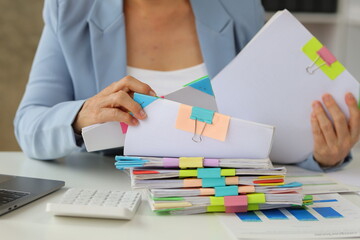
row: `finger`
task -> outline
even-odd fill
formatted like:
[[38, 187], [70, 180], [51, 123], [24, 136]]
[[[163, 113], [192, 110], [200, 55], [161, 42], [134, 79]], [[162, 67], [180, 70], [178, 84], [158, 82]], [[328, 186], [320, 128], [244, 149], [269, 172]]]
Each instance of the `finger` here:
[[331, 122], [327, 116], [323, 108], [321, 103], [318, 101], [314, 101], [313, 104], [313, 110], [315, 114], [319, 124], [321, 130], [326, 142], [329, 147], [334, 146], [337, 144], [337, 138], [335, 133], [334, 128]]
[[323, 98], [324, 103], [330, 114], [333, 120], [334, 124], [335, 131], [338, 139], [338, 141], [342, 142], [346, 139], [350, 139], [350, 133], [347, 120], [344, 114], [333, 98], [330, 94], [324, 94], [322, 98]]
[[139, 124], [139, 122], [136, 118], [132, 116], [128, 113], [120, 110], [121, 109], [115, 108], [103, 108], [99, 114], [101, 116], [98, 116], [101, 123], [102, 122], [110, 122], [114, 121], [119, 122], [123, 122], [131, 126], [135, 126]]
[[156, 94], [154, 90], [148, 85], [131, 76], [127, 76], [122, 79], [118, 81], [113, 83], [102, 91], [102, 94], [109, 95], [118, 91], [122, 90], [126, 92], [135, 92], [148, 95], [155, 96], [156, 96]]
[[354, 143], [355, 143], [359, 140], [360, 130], [360, 110], [357, 105], [357, 102], [355, 98], [351, 93], [347, 93], [345, 97], [345, 101], [349, 109], [350, 116], [349, 119], [349, 124], [351, 137]]
[[140, 119], [145, 119], [147, 116], [145, 112], [140, 105], [129, 96], [129, 94], [121, 90], [121, 91], [114, 93], [107, 97], [106, 97], [102, 103], [104, 108], [117, 108], [123, 110], [125, 110], [125, 112], [131, 112], [134, 116], [135, 118]]
[[311, 117], [311, 123], [313, 136], [314, 142], [314, 151], [315, 151], [322, 148], [327, 145], [324, 137], [317, 119], [316, 116], [315, 112], [312, 112]]

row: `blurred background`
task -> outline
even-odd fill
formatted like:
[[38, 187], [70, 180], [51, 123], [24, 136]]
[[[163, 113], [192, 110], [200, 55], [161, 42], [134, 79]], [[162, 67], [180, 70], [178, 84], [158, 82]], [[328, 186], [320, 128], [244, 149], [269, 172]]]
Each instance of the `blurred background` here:
[[[14, 136], [13, 121], [15, 113], [24, 91], [33, 59], [43, 26], [42, 17], [43, 0], [0, 0], [0, 100], [1, 104], [0, 123], [0, 151], [19, 151], [20, 149]], [[359, 81], [360, 77], [360, 0], [262, 0], [264, 6], [267, 11], [266, 18], [268, 19], [273, 15], [276, 10], [287, 8], [325, 45], [334, 53], [337, 57]]]

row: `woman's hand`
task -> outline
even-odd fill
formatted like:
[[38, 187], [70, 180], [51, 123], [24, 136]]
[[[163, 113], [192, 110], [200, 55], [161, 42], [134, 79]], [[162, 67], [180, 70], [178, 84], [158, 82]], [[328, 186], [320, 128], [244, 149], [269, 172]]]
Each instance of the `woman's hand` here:
[[350, 93], [346, 93], [345, 100], [349, 109], [350, 115], [349, 119], [347, 119], [331, 95], [327, 94], [323, 95], [322, 99], [326, 108], [333, 119], [333, 124], [328, 117], [322, 105], [319, 101], [314, 101], [312, 105], [313, 109], [311, 117], [312, 130], [314, 141], [314, 150], [313, 154], [315, 159], [321, 166], [326, 167], [334, 166], [341, 162], [349, 153], [352, 147], [356, 144], [359, 139], [360, 133], [360, 112], [355, 97]]
[[[114, 121], [123, 122], [133, 126], [139, 124], [138, 119], [145, 119], [147, 115], [139, 104], [132, 99], [132, 96], [134, 92], [140, 93], [153, 96], [156, 96], [155, 92], [149, 86], [130, 76], [127, 76], [122, 79], [113, 83], [94, 96], [86, 100], [73, 123], [73, 128], [76, 133], [80, 133], [82, 128], [93, 124]], [[128, 113], [133, 112], [133, 116]]]

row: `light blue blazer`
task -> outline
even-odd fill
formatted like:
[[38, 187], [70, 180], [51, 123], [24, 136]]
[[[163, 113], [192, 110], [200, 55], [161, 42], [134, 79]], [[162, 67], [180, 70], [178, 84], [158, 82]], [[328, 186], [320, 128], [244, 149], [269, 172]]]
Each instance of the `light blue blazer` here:
[[[93, 96], [113, 82], [126, 76], [126, 44], [125, 27], [122, 0], [46, 0], [43, 14], [45, 25], [35, 57], [24, 96], [19, 107], [14, 121], [16, 137], [22, 149], [27, 156], [37, 159], [53, 159], [65, 156], [71, 152], [84, 150], [80, 140], [73, 132], [72, 123], [85, 100]], [[196, 21], [196, 28], [204, 61], [210, 77], [214, 77], [224, 66], [235, 57], [262, 26], [264, 22], [263, 9], [259, 0], [190, 0]]]

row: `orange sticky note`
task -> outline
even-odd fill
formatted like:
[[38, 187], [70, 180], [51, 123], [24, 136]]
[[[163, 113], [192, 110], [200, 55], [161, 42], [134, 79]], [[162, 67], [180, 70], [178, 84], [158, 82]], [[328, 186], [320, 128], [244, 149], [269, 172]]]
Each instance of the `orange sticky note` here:
[[[224, 114], [215, 113], [213, 117], [212, 124], [208, 124], [197, 120], [196, 127], [196, 134], [199, 134], [204, 130], [202, 136], [208, 137], [222, 141], [225, 141], [230, 121], [230, 116], [222, 115]], [[192, 110], [192, 107], [187, 105], [181, 104], [179, 108], [176, 124], [176, 128], [185, 131], [189, 132], [194, 133], [195, 129], [195, 121], [190, 118]], [[204, 128], [204, 124], [206, 124], [205, 129]]]

